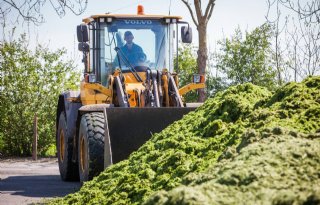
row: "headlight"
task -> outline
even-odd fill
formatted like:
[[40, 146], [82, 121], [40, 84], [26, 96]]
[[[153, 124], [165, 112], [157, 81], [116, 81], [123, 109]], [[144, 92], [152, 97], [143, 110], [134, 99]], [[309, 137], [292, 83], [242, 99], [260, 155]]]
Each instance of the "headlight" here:
[[193, 83], [200, 83], [201, 79], [201, 76], [198, 74], [194, 74], [193, 77]]

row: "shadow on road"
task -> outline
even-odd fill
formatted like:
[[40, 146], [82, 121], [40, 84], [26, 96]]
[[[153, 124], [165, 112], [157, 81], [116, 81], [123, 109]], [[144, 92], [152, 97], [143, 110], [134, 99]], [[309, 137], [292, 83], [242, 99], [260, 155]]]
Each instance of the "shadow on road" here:
[[30, 175], [26, 176], [11, 176], [7, 178], [0, 180], [0, 193], [7, 193], [13, 195], [17, 195], [31, 197], [47, 198], [48, 197], [61, 197], [79, 190], [82, 185], [78, 182], [65, 182], [61, 180], [60, 175]]

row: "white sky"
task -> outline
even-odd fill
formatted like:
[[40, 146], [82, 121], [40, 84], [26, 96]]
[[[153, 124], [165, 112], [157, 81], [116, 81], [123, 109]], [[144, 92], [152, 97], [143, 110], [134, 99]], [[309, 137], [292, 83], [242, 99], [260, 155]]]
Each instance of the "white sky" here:
[[[108, 12], [121, 14], [136, 14], [136, 9], [138, 4], [143, 4], [146, 14], [159, 14], [168, 15], [170, 0], [88, 0], [88, 6], [85, 12], [81, 16], [76, 16], [68, 10], [66, 15], [62, 18], [59, 17], [51, 6], [48, 0], [45, 6], [41, 11], [47, 21], [38, 27], [29, 27], [30, 49], [34, 48], [36, 43], [45, 44], [52, 50], [64, 47], [68, 50], [68, 57], [76, 60], [77, 64], [81, 64], [81, 53], [77, 50], [76, 31], [76, 26], [81, 23], [83, 18], [88, 17], [95, 14], [99, 14]], [[216, 0], [216, 4], [211, 18], [208, 25], [208, 35], [209, 51], [213, 52], [216, 48], [216, 42], [224, 37], [230, 37], [238, 26], [243, 31], [247, 30], [250, 31], [266, 22], [267, 9], [267, 0]], [[196, 46], [198, 40], [197, 31], [186, 6], [179, 0], [171, 0], [171, 15], [175, 15], [182, 16], [184, 21], [188, 21], [193, 29], [193, 42]], [[16, 27], [15, 38], [20, 33], [27, 31], [26, 26], [19, 25]], [[281, 18], [284, 23], [284, 17], [292, 11], [281, 10]], [[270, 16], [275, 20], [276, 11], [273, 5]], [[299, 1], [303, 6], [309, 1], [307, 0], [301, 0]], [[204, 6], [209, 0], [202, 0]], [[2, 29], [0, 26], [0, 35], [2, 35]], [[286, 43], [282, 37], [281, 43]], [[296, 22], [292, 21], [291, 27]], [[4, 37], [0, 36], [0, 41]], [[188, 1], [193, 2], [193, 0]]]
[[[30, 29], [31, 39], [31, 45], [34, 44], [34, 40], [33, 36], [37, 36], [38, 42], [42, 44], [48, 44], [51, 49], [55, 49], [63, 47], [67, 48], [69, 53], [73, 53], [74, 49], [77, 48], [76, 35], [76, 26], [82, 22], [82, 18], [87, 17], [94, 14], [110, 12], [115, 13], [136, 13], [136, 8], [138, 4], [143, 4], [146, 14], [163, 14], [168, 15], [170, 0], [135, 0], [137, 1], [129, 0], [88, 0], [88, 6], [86, 10], [82, 15], [76, 16], [69, 11], [63, 18], [60, 19], [48, 2], [42, 11], [46, 20], [46, 22], [39, 27], [33, 28]], [[239, 26], [243, 30], [247, 29], [250, 30], [260, 25], [265, 22], [265, 17], [267, 10], [267, 5], [265, 0], [217, 0], [213, 13], [208, 26], [208, 39], [210, 49], [214, 48], [215, 42], [223, 37], [223, 36], [228, 37], [233, 34], [235, 29]], [[192, 27], [194, 36], [193, 41], [197, 46], [197, 33], [196, 28], [186, 7], [180, 0], [171, 0], [171, 15], [177, 15], [182, 16], [184, 21], [188, 21]], [[208, 1], [204, 1], [203, 6]], [[78, 53], [77, 49], [75, 52]]]
[[[27, 27], [26, 24], [17, 26], [15, 33], [15, 37], [20, 33], [28, 31], [29, 35], [29, 49], [33, 49], [37, 43], [48, 46], [52, 51], [63, 47], [67, 49], [67, 56], [63, 57], [66, 59], [74, 60], [80, 70], [82, 70], [83, 64], [81, 63], [82, 53], [77, 50], [78, 44], [76, 37], [76, 26], [82, 23], [82, 19], [95, 14], [107, 13], [107, 12], [123, 14], [135, 14], [137, 11], [137, 5], [142, 4], [144, 7], [145, 14], [158, 14], [169, 15], [169, 10], [170, 0], [88, 0], [87, 10], [81, 16], [77, 16], [68, 10], [65, 16], [61, 18], [56, 14], [49, 1], [47, 0], [45, 7], [41, 10], [46, 22], [37, 27], [33, 26]], [[224, 37], [230, 37], [238, 26], [243, 30], [251, 30], [263, 24], [266, 20], [265, 16], [267, 13], [267, 0], [216, 0], [216, 4], [207, 28], [208, 47], [211, 52], [216, 49], [216, 42]], [[170, 15], [174, 15], [181, 16], [183, 21], [189, 22], [193, 30], [193, 41], [194, 45], [198, 45], [198, 38], [197, 31], [187, 7], [183, 4], [181, 0], [171, 0], [171, 4]], [[208, 0], [202, 0], [203, 7], [207, 4]], [[0, 28], [0, 34], [2, 34], [2, 28]], [[0, 40], [4, 37], [0, 36]]]

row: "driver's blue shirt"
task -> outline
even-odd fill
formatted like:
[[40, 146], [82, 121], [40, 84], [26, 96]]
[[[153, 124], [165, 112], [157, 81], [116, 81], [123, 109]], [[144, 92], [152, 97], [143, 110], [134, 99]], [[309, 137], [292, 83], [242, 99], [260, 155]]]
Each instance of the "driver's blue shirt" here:
[[[139, 62], [144, 61], [145, 57], [145, 55], [141, 47], [136, 44], [133, 43], [131, 49], [128, 48], [127, 44], [122, 47], [121, 48], [121, 54], [118, 55], [124, 55], [127, 60], [128, 60], [130, 64], [134, 66], [138, 64]], [[122, 65], [125, 60], [123, 56], [120, 56], [121, 62]]]

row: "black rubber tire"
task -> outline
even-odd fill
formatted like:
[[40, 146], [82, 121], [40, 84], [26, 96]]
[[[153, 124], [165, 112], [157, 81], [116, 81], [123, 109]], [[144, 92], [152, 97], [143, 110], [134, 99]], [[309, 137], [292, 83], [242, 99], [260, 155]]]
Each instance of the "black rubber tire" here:
[[79, 174], [80, 178], [80, 182], [91, 180], [95, 176], [96, 176], [102, 172], [104, 167], [104, 120], [103, 113], [94, 112], [90, 113], [84, 114], [81, 118], [79, 133], [78, 148]]
[[67, 126], [65, 114], [66, 113], [62, 112], [61, 113], [59, 117], [59, 121], [57, 135], [57, 148], [58, 160], [60, 175], [62, 180], [65, 181], [78, 181], [79, 179], [78, 165], [77, 164], [72, 162], [72, 155], [73, 151], [72, 140], [67, 134]]

